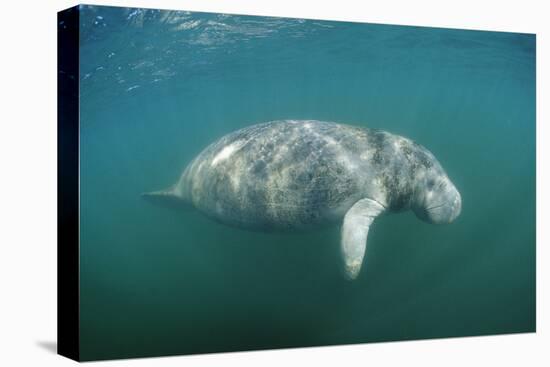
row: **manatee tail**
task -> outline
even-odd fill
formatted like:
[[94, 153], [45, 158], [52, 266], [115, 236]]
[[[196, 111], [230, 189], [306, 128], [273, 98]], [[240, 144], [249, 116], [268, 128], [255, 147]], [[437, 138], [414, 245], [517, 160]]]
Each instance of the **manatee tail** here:
[[189, 207], [189, 203], [174, 192], [174, 186], [165, 190], [161, 190], [157, 191], [142, 193], [141, 197], [150, 202], [154, 204], [159, 205], [166, 207], [177, 208], [184, 208]]

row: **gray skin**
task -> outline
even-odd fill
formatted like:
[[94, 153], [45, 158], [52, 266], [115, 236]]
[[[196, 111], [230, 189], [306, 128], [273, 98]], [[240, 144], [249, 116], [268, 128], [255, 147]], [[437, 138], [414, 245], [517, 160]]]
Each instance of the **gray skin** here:
[[364, 256], [370, 224], [378, 215], [411, 209], [422, 220], [435, 224], [452, 222], [461, 212], [461, 196], [435, 157], [425, 148], [409, 139], [383, 131], [329, 122], [284, 120], [254, 125], [226, 135], [203, 150], [187, 167], [176, 184], [166, 190], [144, 194], [148, 199], [188, 203], [216, 221], [245, 229], [263, 231], [282, 231], [305, 230], [342, 223], [341, 247], [346, 277], [353, 279], [358, 276]]

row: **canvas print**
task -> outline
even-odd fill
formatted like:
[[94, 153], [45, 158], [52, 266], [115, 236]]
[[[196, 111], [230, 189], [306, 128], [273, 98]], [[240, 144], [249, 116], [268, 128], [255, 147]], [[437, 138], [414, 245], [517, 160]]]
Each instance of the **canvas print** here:
[[531, 332], [535, 332], [535, 34], [530, 34], [100, 6], [82, 5], [59, 13], [59, 159], [60, 353], [79, 360], [93, 360]]

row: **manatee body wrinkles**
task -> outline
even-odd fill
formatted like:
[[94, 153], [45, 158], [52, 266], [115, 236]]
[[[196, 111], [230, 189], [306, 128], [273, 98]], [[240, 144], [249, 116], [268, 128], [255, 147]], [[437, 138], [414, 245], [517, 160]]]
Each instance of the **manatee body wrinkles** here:
[[170, 189], [143, 194], [147, 198], [161, 202], [176, 201], [190, 204], [214, 220], [245, 229], [261, 231], [286, 231], [307, 230], [334, 224], [342, 224], [341, 245], [346, 275], [353, 280], [359, 273], [365, 252], [368, 231], [373, 220], [381, 214], [412, 209], [420, 219], [433, 223], [449, 223], [459, 215], [461, 210], [461, 196], [435, 157], [427, 149], [407, 138], [379, 130], [329, 122], [310, 120], [280, 120], [250, 126], [226, 135], [203, 150], [185, 169], [176, 183]]

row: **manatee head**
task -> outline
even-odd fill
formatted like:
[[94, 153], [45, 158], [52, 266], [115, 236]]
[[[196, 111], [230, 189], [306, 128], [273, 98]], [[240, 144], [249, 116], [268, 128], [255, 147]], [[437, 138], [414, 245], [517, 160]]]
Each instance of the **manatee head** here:
[[427, 168], [424, 172], [420, 174], [416, 184], [416, 196], [414, 204], [412, 208], [417, 217], [429, 223], [436, 224], [444, 224], [453, 222], [461, 213], [462, 202], [460, 193], [439, 164], [434, 164], [434, 166]]

